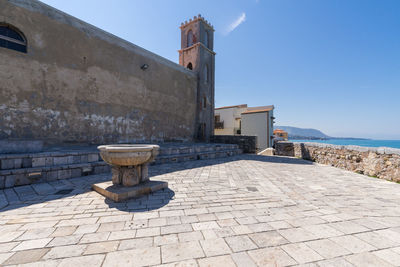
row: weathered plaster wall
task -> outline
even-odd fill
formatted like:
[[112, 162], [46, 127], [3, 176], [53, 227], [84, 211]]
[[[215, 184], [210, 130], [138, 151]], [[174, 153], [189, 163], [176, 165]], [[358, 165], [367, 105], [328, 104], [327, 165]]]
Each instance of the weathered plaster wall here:
[[[96, 143], [186, 140], [192, 140], [195, 134], [197, 79], [195, 73], [185, 68], [70, 16], [37, 1], [0, 0], [0, 21], [13, 25], [24, 33], [28, 42], [28, 54], [0, 48], [0, 139], [42, 139], [49, 143], [73, 142]], [[147, 63], [148, 69], [143, 71], [140, 67]]]
[[252, 113], [247, 113], [242, 114], [241, 123], [241, 134], [249, 136], [257, 136], [257, 146], [258, 152], [272, 146], [270, 136], [272, 136], [272, 118], [271, 120], [273, 110], [268, 112]]
[[301, 158], [314, 161], [318, 163], [325, 164], [371, 176], [393, 181], [400, 182], [400, 149], [388, 148], [376, 148], [353, 146], [342, 146], [318, 143], [303, 143], [277, 142], [276, 147], [275, 154], [280, 155], [301, 157]]

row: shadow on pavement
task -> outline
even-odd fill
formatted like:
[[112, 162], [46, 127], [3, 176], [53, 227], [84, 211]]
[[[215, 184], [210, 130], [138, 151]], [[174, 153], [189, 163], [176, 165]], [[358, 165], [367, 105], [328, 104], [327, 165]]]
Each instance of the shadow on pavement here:
[[111, 200], [105, 198], [105, 203], [111, 208], [115, 208], [121, 211], [134, 212], [144, 212], [149, 211], [156, 210], [168, 204], [175, 196], [175, 192], [169, 188], [165, 188], [145, 196], [138, 198], [132, 199], [122, 202], [114, 202]]
[[[93, 175], [56, 181], [42, 184], [43, 187], [48, 187], [47, 191], [45, 190], [39, 193], [35, 192], [34, 188], [39, 188], [41, 184], [33, 185], [29, 185], [5, 189], [0, 191], [0, 212], [2, 212], [42, 203], [70, 197], [73, 201], [78, 195], [92, 191], [91, 186], [92, 184], [106, 181], [111, 179], [111, 174], [101, 174], [99, 175]], [[152, 176], [157, 176], [169, 173], [231, 162], [245, 160], [262, 162], [275, 164], [289, 164], [312, 165], [311, 161], [289, 157], [275, 156], [265, 156], [250, 154], [244, 154], [225, 158], [209, 159], [154, 165], [149, 168], [150, 180]], [[119, 203], [115, 203], [109, 200], [105, 199], [105, 203], [111, 208], [115, 208], [122, 211], [132, 211], [137, 212], [153, 210], [160, 208], [168, 204], [175, 194], [171, 189], [166, 188], [143, 197]], [[98, 193], [93, 191], [94, 195]]]

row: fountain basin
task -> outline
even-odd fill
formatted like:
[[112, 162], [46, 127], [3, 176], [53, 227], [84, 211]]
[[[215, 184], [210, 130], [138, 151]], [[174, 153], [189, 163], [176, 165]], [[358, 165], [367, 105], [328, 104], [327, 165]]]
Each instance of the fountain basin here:
[[112, 167], [112, 181], [93, 185], [92, 188], [99, 193], [117, 202], [152, 192], [167, 187], [169, 183], [163, 182], [149, 181], [148, 170], [149, 163], [152, 162], [159, 153], [159, 146], [150, 144], [117, 144], [115, 145], [103, 145], [98, 147], [102, 159]]
[[159, 145], [151, 145], [143, 144], [136, 145], [132, 144], [132, 145], [119, 144], [117, 145], [104, 145], [97, 147], [100, 151], [100, 155], [104, 161], [111, 165], [118, 166], [131, 166], [144, 164], [144, 163], [153, 161], [159, 152]]

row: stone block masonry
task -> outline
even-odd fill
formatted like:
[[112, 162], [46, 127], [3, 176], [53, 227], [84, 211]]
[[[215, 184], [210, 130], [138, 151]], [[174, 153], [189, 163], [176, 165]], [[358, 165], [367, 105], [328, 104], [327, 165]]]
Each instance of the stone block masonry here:
[[400, 182], [400, 149], [380, 147], [380, 148], [363, 147], [355, 146], [344, 146], [316, 143], [304, 143], [278, 142], [276, 145], [276, 155], [287, 156], [293, 156], [323, 164], [329, 165], [352, 171], [374, 177], [396, 182]]
[[245, 153], [256, 153], [257, 151], [257, 137], [255, 136], [242, 136], [222, 135], [215, 135], [211, 137], [211, 142], [216, 143], [235, 144], [239, 145], [239, 148]]
[[[0, 189], [39, 183], [46, 182], [52, 182], [77, 177], [110, 172], [110, 168], [100, 157], [97, 150], [83, 150], [69, 151], [64, 151], [48, 152], [24, 154], [0, 154]], [[165, 145], [161, 147], [160, 154], [152, 164], [160, 164], [219, 158], [234, 156], [242, 153], [242, 150], [236, 144], [181, 144], [176, 144]]]

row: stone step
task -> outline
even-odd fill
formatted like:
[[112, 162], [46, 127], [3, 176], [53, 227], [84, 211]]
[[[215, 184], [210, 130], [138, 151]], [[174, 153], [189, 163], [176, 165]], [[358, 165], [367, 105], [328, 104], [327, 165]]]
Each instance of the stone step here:
[[232, 156], [237, 155], [242, 153], [242, 150], [238, 148], [234, 149], [228, 149], [215, 151], [197, 152], [188, 153], [184, 154], [162, 155], [158, 156], [153, 163], [154, 164], [161, 164], [168, 163], [181, 162], [193, 160], [200, 160], [207, 159], [220, 158]]
[[[97, 149], [93, 148], [89, 150], [61, 151], [52, 151], [36, 153], [22, 154], [0, 154], [0, 170], [8, 170], [26, 168], [60, 166], [68, 164], [75, 164], [96, 162], [102, 160]], [[232, 144], [193, 144], [187, 145], [183, 144], [175, 145], [161, 145], [159, 157], [206, 152], [214, 152], [238, 149], [238, 145]]]
[[180, 146], [178, 147], [174, 146], [170, 147], [166, 146], [166, 147], [161, 146], [159, 156], [170, 155], [184, 154], [197, 153], [204, 152], [219, 151], [233, 149], [238, 149], [239, 147], [238, 145], [234, 144], [207, 144], [203, 145], [196, 145]]
[[54, 181], [64, 179], [108, 172], [110, 171], [110, 166], [103, 161], [99, 161], [95, 162], [74, 164], [68, 164], [53, 166], [47, 166], [32, 168], [24, 168], [8, 170], [0, 170], [0, 188], [8, 188], [16, 186], [39, 183]]
[[10, 170], [14, 169], [43, 167], [60, 166], [68, 164], [75, 164], [101, 161], [98, 151], [67, 151], [63, 152], [46, 152], [27, 154], [4, 154], [0, 155], [0, 170]]
[[[84, 176], [88, 175], [106, 173], [110, 172], [110, 166], [106, 163], [97, 155], [97, 161], [95, 161], [80, 163], [74, 163], [74, 160], [70, 163], [47, 166], [41, 166], [11, 169], [0, 170], [0, 189], [18, 186], [48, 182]], [[228, 146], [223, 146], [224, 149], [219, 148], [208, 151], [204, 151], [207, 149], [202, 149], [203, 151], [183, 150], [176, 154], [161, 153], [151, 165], [179, 162], [227, 157], [237, 155], [242, 153], [241, 149]], [[63, 155], [63, 157], [68, 157], [81, 156], [83, 155], [71, 155], [67, 156]], [[190, 152], [188, 153], [180, 153], [183, 151]], [[94, 160], [95, 156], [92, 156], [92, 160]], [[91, 154], [95, 154], [92, 151]]]

